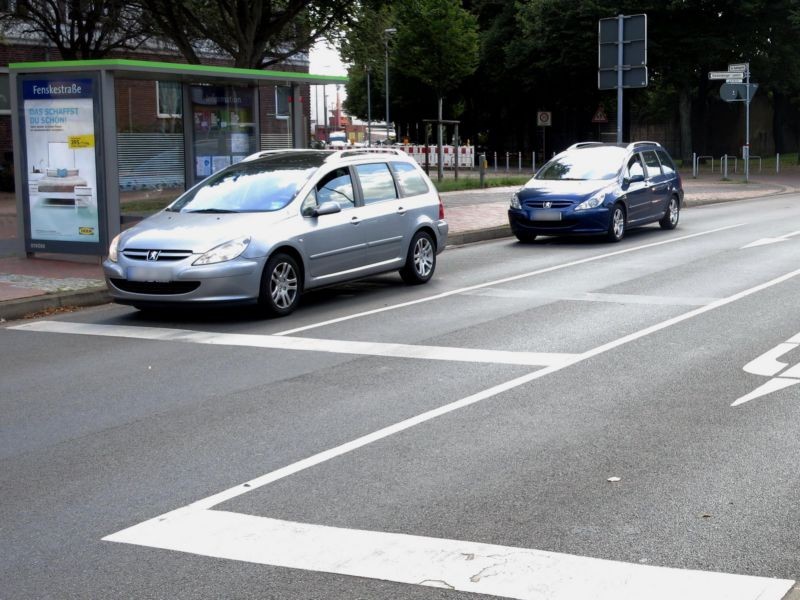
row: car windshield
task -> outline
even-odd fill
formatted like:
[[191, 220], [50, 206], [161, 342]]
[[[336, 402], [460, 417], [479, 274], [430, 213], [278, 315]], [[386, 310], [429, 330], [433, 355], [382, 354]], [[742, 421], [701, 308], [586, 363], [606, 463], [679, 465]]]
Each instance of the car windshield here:
[[296, 195], [299, 189], [317, 169], [323, 160], [308, 160], [309, 156], [300, 161], [298, 156], [291, 160], [269, 157], [265, 159], [238, 163], [213, 175], [177, 199], [167, 210], [175, 212], [195, 212], [216, 213], [277, 211], [288, 205]]
[[575, 150], [556, 157], [544, 166], [535, 178], [547, 180], [610, 180], [617, 176], [621, 168], [626, 152], [623, 148], [609, 147], [596, 147]]

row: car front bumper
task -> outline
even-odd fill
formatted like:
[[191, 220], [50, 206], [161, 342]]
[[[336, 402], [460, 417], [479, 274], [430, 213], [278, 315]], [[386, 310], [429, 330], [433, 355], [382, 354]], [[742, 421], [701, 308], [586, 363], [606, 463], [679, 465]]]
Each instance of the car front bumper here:
[[522, 208], [522, 209], [508, 208], [509, 225], [514, 233], [542, 235], [595, 235], [607, 233], [610, 224], [611, 212], [607, 207], [601, 207], [577, 211], [570, 207], [551, 211], [550, 216], [559, 213], [557, 220], [542, 220], [537, 218], [538, 212], [533, 209]]
[[154, 261], [132, 260], [120, 255], [118, 263], [107, 259], [102, 265], [109, 293], [114, 301], [123, 304], [230, 303], [255, 302], [259, 296], [263, 262], [256, 259], [238, 258], [217, 264], [196, 266], [190, 264], [199, 257], [195, 255], [179, 261]]

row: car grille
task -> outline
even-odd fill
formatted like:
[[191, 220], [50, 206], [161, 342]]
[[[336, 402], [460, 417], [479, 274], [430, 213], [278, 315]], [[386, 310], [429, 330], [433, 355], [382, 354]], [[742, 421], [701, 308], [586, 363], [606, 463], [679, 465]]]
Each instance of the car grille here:
[[572, 206], [572, 202], [568, 200], [554, 200], [550, 201], [546, 200], [526, 200], [522, 202], [526, 208], [545, 208], [545, 202], [551, 202], [551, 206], [546, 208], [550, 208], [557, 209], [564, 208]]
[[137, 249], [129, 248], [122, 251], [122, 254], [127, 258], [133, 260], [138, 260], [147, 261], [148, 257], [151, 252], [158, 252], [157, 257], [154, 261], [177, 261], [182, 260], [192, 255], [192, 250], [165, 250], [143, 249]]
[[110, 281], [119, 290], [131, 293], [159, 295], [164, 295], [185, 294], [194, 291], [200, 286], [200, 282], [194, 281], [154, 282], [145, 282], [131, 281], [123, 279], [111, 278]]

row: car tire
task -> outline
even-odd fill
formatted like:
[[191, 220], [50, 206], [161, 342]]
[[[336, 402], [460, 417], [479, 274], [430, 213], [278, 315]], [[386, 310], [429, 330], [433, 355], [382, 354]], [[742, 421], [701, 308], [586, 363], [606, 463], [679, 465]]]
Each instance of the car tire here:
[[677, 227], [680, 215], [680, 204], [678, 199], [676, 196], [672, 196], [666, 211], [659, 224], [662, 229], [669, 230], [675, 229]]
[[259, 302], [269, 316], [285, 316], [294, 311], [299, 302], [301, 293], [300, 270], [295, 259], [288, 254], [278, 253], [270, 257], [263, 272], [261, 283], [261, 290]]
[[517, 238], [519, 242], [526, 244], [534, 242], [538, 235], [525, 232], [516, 231], [518, 232], [514, 232], [515, 237]]
[[404, 266], [399, 272], [401, 277], [406, 284], [413, 285], [423, 284], [430, 280], [435, 270], [436, 264], [436, 250], [435, 243], [431, 235], [425, 231], [419, 231], [413, 237], [409, 246], [406, 262]]
[[610, 221], [608, 230], [605, 238], [610, 242], [618, 242], [622, 240], [625, 234], [626, 226], [626, 213], [623, 205], [618, 203], [612, 208]]

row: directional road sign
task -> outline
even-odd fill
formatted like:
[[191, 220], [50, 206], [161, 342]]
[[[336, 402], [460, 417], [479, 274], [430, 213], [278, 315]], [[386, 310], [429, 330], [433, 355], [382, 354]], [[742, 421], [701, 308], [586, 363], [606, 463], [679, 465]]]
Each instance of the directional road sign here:
[[750, 83], [748, 89], [748, 84], [742, 83], [724, 83], [720, 88], [720, 98], [728, 102], [741, 101], [751, 101], [758, 87], [758, 83]]
[[647, 14], [621, 15], [616, 17], [600, 19], [598, 27], [598, 88], [602, 90], [620, 88], [617, 72], [623, 70], [621, 88], [638, 88], [647, 86]]
[[[640, 88], [647, 87], [648, 75], [648, 71], [646, 66], [639, 66], [637, 67], [623, 68], [622, 73], [622, 88]], [[598, 89], [603, 90], [616, 89], [618, 81], [616, 70], [600, 70], [598, 73]]]
[[737, 63], [733, 64], [728, 64], [728, 71], [735, 72], [746, 73], [749, 69], [749, 63]]

